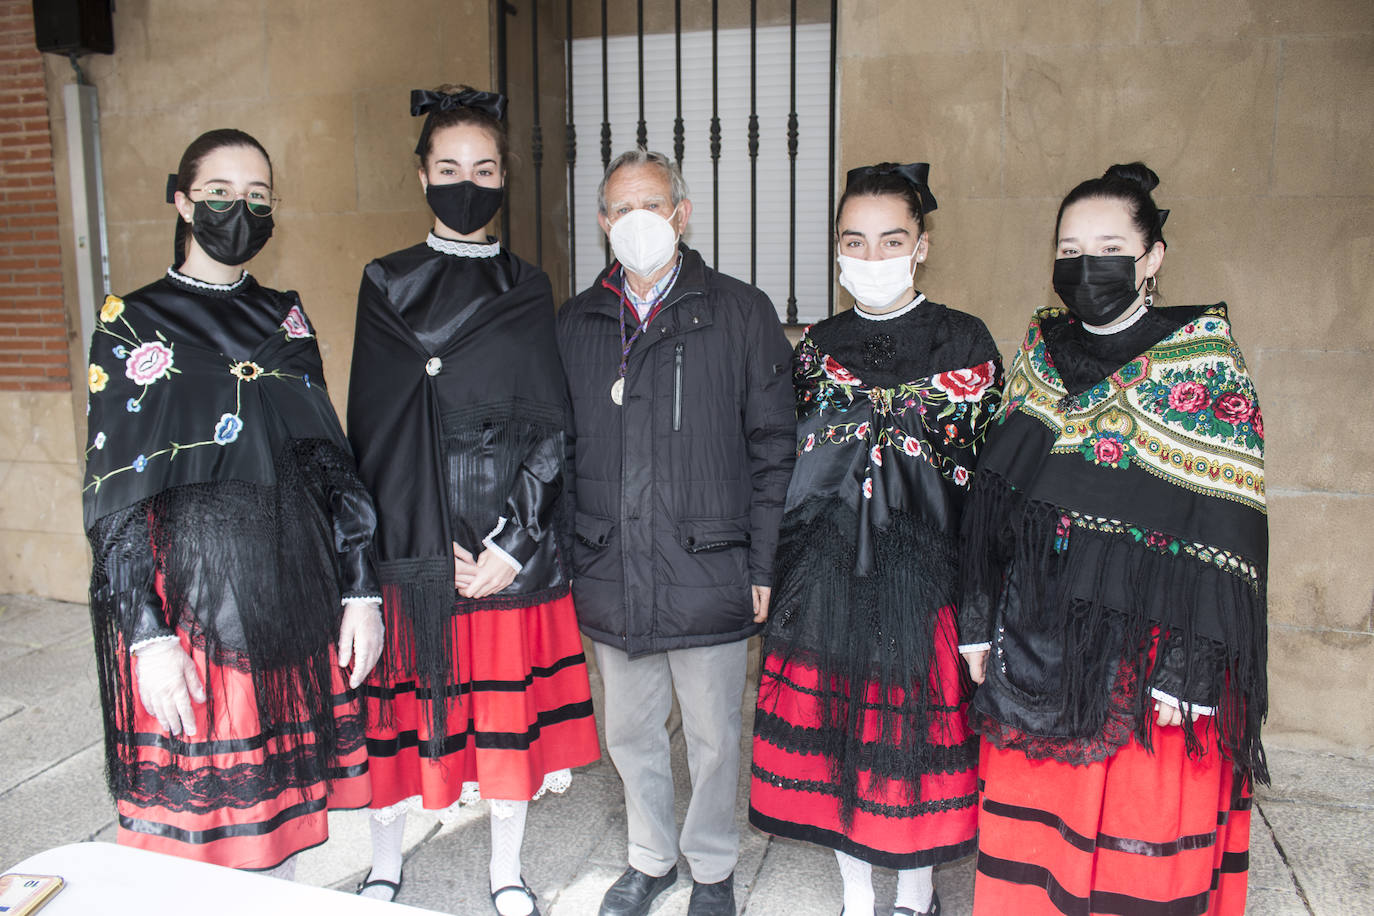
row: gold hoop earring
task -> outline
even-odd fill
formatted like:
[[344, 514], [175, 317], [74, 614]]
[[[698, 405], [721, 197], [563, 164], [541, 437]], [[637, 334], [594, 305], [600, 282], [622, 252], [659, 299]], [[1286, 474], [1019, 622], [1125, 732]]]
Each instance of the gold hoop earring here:
[[1146, 307], [1151, 307], [1158, 288], [1157, 278], [1152, 274], [1146, 278], [1144, 285], [1145, 292], [1144, 303]]

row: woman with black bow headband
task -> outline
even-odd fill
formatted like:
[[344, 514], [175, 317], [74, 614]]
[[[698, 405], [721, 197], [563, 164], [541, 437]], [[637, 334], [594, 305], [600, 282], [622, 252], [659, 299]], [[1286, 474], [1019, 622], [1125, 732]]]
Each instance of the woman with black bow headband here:
[[927, 300], [914, 286], [914, 273], [930, 250], [924, 215], [937, 206], [929, 188], [927, 164], [883, 164], [851, 170], [835, 221], [841, 285], [853, 295], [856, 307], [807, 329], [794, 359], [798, 450], [776, 557], [772, 614], [767, 625], [755, 728], [750, 821], [761, 830], [834, 848], [844, 885], [844, 914], [862, 916], [874, 914], [873, 865], [899, 870], [895, 914], [938, 914], [931, 867], [972, 853], [976, 826], [976, 739], [968, 729], [954, 608], [959, 516], [985, 429], [1000, 400], [1001, 362], [995, 345], [981, 319]]
[[503, 202], [506, 171], [505, 98], [497, 94], [449, 86], [412, 92], [411, 113], [426, 116], [417, 147], [418, 177], [435, 220], [425, 242], [373, 261], [363, 270], [348, 408], [349, 431], [362, 475], [378, 501], [378, 555], [390, 641], [366, 690], [370, 716], [368, 742], [373, 778], [373, 866], [358, 893], [389, 900], [400, 891], [404, 814], [416, 805], [446, 813], [478, 799], [490, 799], [492, 850], [489, 873], [494, 907], [503, 916], [537, 913], [534, 894], [520, 873], [520, 852], [528, 800], [567, 789], [571, 768], [593, 762], [600, 756], [584, 659], [560, 544], [567, 399], [554, 333], [554, 305], [548, 277], [484, 232]]
[[273, 234], [272, 166], [262, 145], [241, 130], [223, 129], [204, 133], [187, 148], [166, 192], [178, 215], [174, 262], [161, 279], [123, 297], [106, 297], [92, 341], [89, 371], [89, 442], [83, 495], [85, 525], [92, 548], [91, 608], [106, 730], [107, 773], [119, 814], [118, 842], [231, 867], [293, 874], [295, 854], [328, 838], [327, 809], [365, 807], [370, 797], [360, 704], [353, 691], [369, 673], [382, 648], [381, 598], [369, 550], [377, 519], [326, 390], [315, 333], [296, 293], [263, 287], [243, 269]]
[[1159, 307], [1156, 276], [1165, 259], [1164, 216], [1151, 195], [1159, 177], [1142, 163], [1119, 165], [1074, 187], [1059, 207], [1052, 284], [1063, 304], [1037, 309], [1008, 376], [1003, 410], [988, 439], [964, 516], [960, 632], [976, 690], [970, 716], [982, 738], [980, 830], [974, 913], [1186, 913], [1238, 916], [1245, 910], [1251, 783], [1268, 780], [1259, 732], [1267, 707], [1265, 663], [1267, 532], [1263, 465], [1264, 421], [1224, 304]]

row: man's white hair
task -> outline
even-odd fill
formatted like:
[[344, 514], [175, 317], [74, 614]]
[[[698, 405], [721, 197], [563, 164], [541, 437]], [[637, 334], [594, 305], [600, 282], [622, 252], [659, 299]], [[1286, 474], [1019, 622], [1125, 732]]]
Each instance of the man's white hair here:
[[652, 164], [661, 167], [668, 176], [672, 203], [675, 208], [689, 196], [688, 187], [677, 165], [666, 155], [641, 148], [635, 148], [621, 154], [610, 162], [598, 187], [598, 212], [606, 216], [608, 209], [605, 193], [606, 187], [612, 175], [622, 167]]

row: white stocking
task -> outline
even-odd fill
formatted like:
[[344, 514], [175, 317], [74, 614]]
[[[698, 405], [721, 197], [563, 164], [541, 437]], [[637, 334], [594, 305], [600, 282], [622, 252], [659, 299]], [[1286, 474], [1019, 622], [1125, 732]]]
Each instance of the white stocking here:
[[[373, 854], [371, 872], [367, 880], [399, 881], [402, 868], [403, 840], [406, 815], [402, 813], [389, 822], [380, 821], [375, 814], [369, 818], [372, 838]], [[360, 896], [383, 900], [390, 900], [394, 897], [390, 888], [379, 886], [365, 889]]]
[[[490, 886], [493, 891], [505, 887], [522, 887], [520, 852], [524, 834], [528, 801], [492, 800], [489, 817], [491, 836], [491, 858], [489, 868]], [[532, 911], [528, 897], [513, 892], [500, 895], [497, 908], [501, 916], [525, 916]]]
[[928, 867], [898, 871], [896, 906], [907, 907], [919, 914], [927, 912], [931, 906], [933, 891], [933, 867]]
[[836, 850], [835, 854], [838, 862], [844, 890], [844, 916], [874, 916], [874, 892], [872, 884], [872, 866], [868, 863]]

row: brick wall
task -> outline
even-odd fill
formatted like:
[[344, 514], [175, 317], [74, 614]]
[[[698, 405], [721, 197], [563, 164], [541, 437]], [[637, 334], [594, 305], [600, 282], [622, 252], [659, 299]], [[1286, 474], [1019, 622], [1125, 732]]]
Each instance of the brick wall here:
[[27, 0], [0, 0], [0, 390], [68, 390], [70, 386], [67, 326], [63, 307], [57, 205], [42, 55], [35, 49], [31, 2]]

